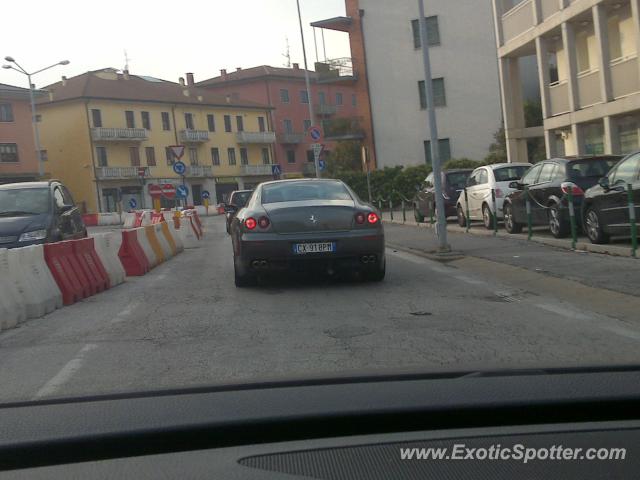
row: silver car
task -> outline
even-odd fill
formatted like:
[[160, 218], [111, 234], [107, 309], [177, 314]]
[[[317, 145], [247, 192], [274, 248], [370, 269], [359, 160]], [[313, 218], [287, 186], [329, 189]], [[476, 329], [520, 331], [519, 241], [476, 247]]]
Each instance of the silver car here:
[[379, 212], [372, 205], [362, 202], [346, 184], [338, 180], [299, 179], [269, 182], [259, 185], [246, 207], [238, 212], [231, 225], [234, 259], [235, 283], [238, 288], [252, 284], [260, 274], [275, 271], [302, 270], [306, 271], [314, 269], [330, 273], [342, 270], [362, 272], [368, 280], [381, 281], [385, 275], [385, 248], [384, 231]]

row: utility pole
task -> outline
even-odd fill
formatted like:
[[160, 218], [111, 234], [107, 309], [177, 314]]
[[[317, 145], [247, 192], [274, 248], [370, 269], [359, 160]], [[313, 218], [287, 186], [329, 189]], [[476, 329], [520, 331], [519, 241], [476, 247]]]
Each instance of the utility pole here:
[[432, 165], [434, 177], [435, 199], [437, 217], [436, 230], [438, 241], [438, 253], [446, 253], [452, 251], [447, 241], [447, 229], [445, 208], [442, 185], [441, 166], [440, 160], [438, 134], [435, 108], [433, 98], [433, 90], [429, 48], [427, 38], [427, 27], [423, 0], [418, 0], [420, 33], [424, 67], [427, 108]]
[[[311, 93], [310, 81], [304, 34], [300, 5], [300, 0], [297, 0], [297, 7], [299, 22], [302, 45], [304, 63], [305, 75], [306, 88], [308, 100], [308, 106], [310, 119], [312, 126], [315, 125], [315, 120], [313, 108], [313, 99]], [[316, 178], [320, 178], [319, 160], [316, 154], [314, 159], [315, 166]]]

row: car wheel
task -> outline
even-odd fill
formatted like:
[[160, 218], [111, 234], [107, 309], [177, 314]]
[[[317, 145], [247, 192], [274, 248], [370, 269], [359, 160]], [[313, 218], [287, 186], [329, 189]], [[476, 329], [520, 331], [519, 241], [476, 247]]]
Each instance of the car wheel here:
[[416, 223], [423, 223], [424, 221], [424, 216], [420, 214], [417, 205], [414, 204], [414, 216]]
[[237, 257], [234, 256], [234, 274], [235, 286], [238, 288], [242, 288], [251, 286], [255, 284], [255, 278], [253, 275], [242, 272], [242, 269], [239, 264]]
[[375, 270], [368, 272], [367, 277], [368, 280], [374, 282], [380, 282], [384, 280], [386, 273], [386, 259], [383, 259], [383, 261], [382, 266], [378, 266]]
[[569, 232], [570, 228], [568, 224], [562, 220], [561, 213], [558, 204], [552, 204], [548, 211], [548, 215], [549, 227], [552, 234], [555, 238], [563, 238], [567, 236]]
[[609, 242], [609, 236], [603, 231], [599, 217], [595, 209], [589, 208], [586, 213], [585, 218], [585, 229], [588, 237], [593, 244], [604, 244]]
[[522, 232], [523, 225], [516, 222], [513, 212], [513, 206], [507, 203], [504, 207], [504, 222], [506, 231], [511, 234], [516, 234]]
[[457, 213], [458, 225], [464, 229], [467, 225], [467, 220], [460, 205], [458, 205], [457, 209]]
[[484, 204], [482, 208], [483, 218], [483, 223], [486, 229], [491, 230], [495, 227], [494, 226], [493, 214], [487, 204]]

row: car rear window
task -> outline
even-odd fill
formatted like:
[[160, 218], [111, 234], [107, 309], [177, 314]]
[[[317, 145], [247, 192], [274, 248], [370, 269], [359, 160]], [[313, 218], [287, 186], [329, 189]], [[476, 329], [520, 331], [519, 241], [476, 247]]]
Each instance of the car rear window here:
[[12, 189], [0, 190], [0, 214], [10, 214], [13, 212], [18, 215], [39, 214], [48, 213], [50, 209], [50, 191], [46, 188], [26, 188], [22, 189]]
[[502, 182], [513, 181], [521, 179], [530, 166], [512, 166], [508, 167], [504, 167], [500, 168], [494, 170], [494, 174], [496, 182]]
[[262, 203], [265, 204], [286, 202], [316, 200], [354, 200], [349, 192], [343, 184], [338, 182], [293, 182], [291, 183], [284, 183], [267, 185], [263, 187], [262, 196]]
[[471, 172], [457, 172], [455, 173], [450, 173], [446, 174], [447, 184], [452, 187], [458, 189], [464, 189], [466, 185], [468, 177], [469, 177]]
[[568, 176], [572, 179], [589, 178], [600, 178], [606, 176], [610, 169], [618, 163], [619, 159], [612, 158], [610, 159], [587, 159], [569, 162], [567, 165]]
[[244, 207], [248, 201], [251, 196], [253, 192], [237, 192], [232, 195], [232, 196], [229, 203], [238, 207]]

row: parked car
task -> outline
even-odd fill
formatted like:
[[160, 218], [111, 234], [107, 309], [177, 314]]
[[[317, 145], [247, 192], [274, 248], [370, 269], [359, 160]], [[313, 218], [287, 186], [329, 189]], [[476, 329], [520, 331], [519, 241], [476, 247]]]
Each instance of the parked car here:
[[226, 229], [227, 233], [230, 233], [230, 228], [231, 222], [239, 210], [245, 206], [250, 197], [254, 190], [240, 190], [232, 192], [229, 198], [229, 202], [225, 205], [224, 209], [226, 220]]
[[[467, 180], [473, 169], [452, 169], [442, 171], [442, 179], [443, 195], [445, 202], [445, 213], [447, 217], [455, 216], [457, 212], [456, 208], [459, 195], [461, 191], [465, 188]], [[414, 215], [416, 222], [421, 223], [428, 217], [435, 216], [435, 198], [434, 175], [432, 172], [425, 180], [419, 190], [414, 199]]]
[[608, 243], [610, 236], [616, 235], [625, 236], [631, 234], [631, 227], [627, 185], [632, 184], [632, 196], [635, 208], [635, 218], [640, 220], [640, 152], [626, 157], [621, 161], [604, 177], [599, 180], [598, 184], [585, 192], [582, 213], [584, 229], [591, 242], [597, 244]]
[[237, 288], [252, 284], [260, 274], [279, 271], [318, 269], [329, 273], [344, 270], [350, 272], [356, 270], [372, 281], [384, 280], [386, 265], [384, 231], [379, 212], [371, 205], [363, 202], [346, 184], [338, 180], [310, 179], [267, 182], [259, 185], [246, 206], [234, 217], [231, 227], [235, 281]]
[[593, 156], [591, 157], [573, 157], [557, 158], [540, 162], [529, 169], [520, 181], [511, 183], [511, 188], [518, 189], [505, 197], [503, 209], [505, 228], [510, 233], [519, 233], [527, 222], [525, 186], [528, 188], [533, 225], [548, 225], [554, 237], [561, 238], [570, 233], [570, 223], [568, 203], [568, 192], [573, 193], [576, 218], [579, 224], [582, 201], [586, 190], [596, 184], [601, 177], [606, 176], [611, 169], [622, 158], [618, 156]]
[[60, 181], [53, 180], [41, 182], [29, 182], [0, 185], [0, 248], [13, 248], [71, 239], [83, 238], [87, 236], [87, 231], [80, 212], [67, 188]]
[[[466, 186], [467, 195], [460, 194], [457, 205], [457, 215], [459, 226], [465, 227], [467, 221], [466, 216], [468, 210], [469, 220], [482, 220], [484, 225], [488, 229], [494, 228], [493, 221], [493, 211], [499, 220], [503, 217], [502, 213], [504, 198], [515, 190], [509, 186], [514, 181], [520, 180], [525, 172], [532, 166], [528, 163], [503, 163], [479, 167], [470, 174]], [[495, 190], [495, 209], [493, 199], [492, 190]], [[468, 197], [468, 206], [466, 200]]]

